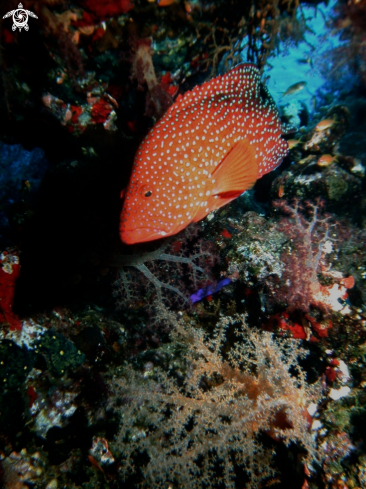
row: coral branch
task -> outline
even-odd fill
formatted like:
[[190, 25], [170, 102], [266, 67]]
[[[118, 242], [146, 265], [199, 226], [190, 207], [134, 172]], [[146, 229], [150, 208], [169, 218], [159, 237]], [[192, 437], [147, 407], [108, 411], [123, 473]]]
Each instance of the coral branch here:
[[[260, 333], [249, 329], [242, 318], [225, 317], [217, 324], [213, 339], [208, 339], [202, 331], [177, 320], [172, 334], [174, 343], [180, 352], [185, 351], [182, 368], [186, 373], [183, 380], [178, 381], [160, 368], [155, 369], [149, 379], [144, 378], [127, 366], [124, 375], [113, 383], [116, 401], [120, 405], [121, 425], [116, 441], [123, 460], [120, 473], [125, 483], [133, 470], [143, 487], [164, 487], [170, 485], [195, 488], [204, 487], [236, 487], [236, 475], [242, 470], [246, 488], [257, 488], [261, 482], [274, 473], [271, 467], [271, 450], [264, 448], [258, 438], [259, 433], [265, 433], [277, 441], [300, 443], [307, 449], [309, 462], [317, 458], [316, 446], [308, 429], [309, 418], [305, 408], [315, 396], [315, 392], [306, 385], [304, 373], [298, 365], [298, 358], [305, 355], [294, 340], [277, 343], [269, 333]], [[231, 332], [238, 339], [233, 346], [228, 344]]]
[[[115, 284], [115, 295], [120, 298], [120, 305], [128, 303], [131, 305], [131, 301], [138, 301], [143, 298], [142, 289], [150, 284], [153, 286], [158, 302], [171, 301], [167, 296], [163, 294], [163, 289], [169, 290], [174, 296], [178, 296], [183, 303], [188, 303], [191, 291], [196, 289], [205, 282], [212, 278], [211, 269], [217, 258], [213, 250], [212, 243], [198, 239], [190, 233], [193, 231], [187, 231], [175, 237], [168, 239], [155, 250], [129, 255], [116, 255], [109, 264], [121, 268], [120, 277]], [[146, 279], [145, 283], [136, 277], [130, 276], [130, 267], [139, 271]], [[174, 274], [169, 264], [174, 264]], [[166, 253], [167, 249], [171, 253]], [[161, 262], [160, 266], [157, 262]]]
[[[309, 312], [311, 306], [319, 308], [325, 312], [329, 311], [329, 304], [322, 298], [323, 290], [317, 276], [318, 272], [327, 252], [331, 251], [332, 245], [329, 233], [330, 225], [328, 216], [320, 217], [319, 212], [322, 206], [321, 200], [315, 204], [307, 202], [304, 210], [296, 199], [291, 207], [284, 201], [278, 201], [273, 204], [290, 217], [280, 219], [279, 230], [288, 237], [287, 247], [281, 257], [285, 267], [282, 277], [286, 284], [276, 291], [276, 300], [286, 302], [288, 306], [288, 313], [297, 310], [304, 312]], [[309, 215], [308, 219], [304, 218], [305, 209]]]

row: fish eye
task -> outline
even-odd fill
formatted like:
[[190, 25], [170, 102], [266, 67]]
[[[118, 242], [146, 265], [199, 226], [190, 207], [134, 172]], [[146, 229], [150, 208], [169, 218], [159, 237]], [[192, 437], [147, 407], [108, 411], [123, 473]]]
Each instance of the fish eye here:
[[144, 185], [140, 187], [139, 192], [142, 197], [146, 197], [146, 198], [150, 197], [153, 193], [153, 190], [150, 185]]

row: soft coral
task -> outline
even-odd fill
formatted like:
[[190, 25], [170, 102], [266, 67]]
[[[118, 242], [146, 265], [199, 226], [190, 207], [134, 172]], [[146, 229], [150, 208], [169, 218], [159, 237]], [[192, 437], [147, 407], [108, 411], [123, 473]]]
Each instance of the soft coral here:
[[165, 77], [160, 84], [158, 81], [153, 64], [152, 55], [151, 41], [150, 37], [145, 39], [137, 39], [133, 41], [132, 46], [133, 55], [132, 58], [132, 80], [136, 80], [138, 84], [138, 90], [144, 90], [145, 85], [147, 86], [148, 92], [146, 96], [146, 115], [160, 117], [168, 108], [172, 104], [173, 99], [168, 90]]
[[15, 252], [8, 252], [4, 251], [0, 256], [0, 323], [8, 323], [11, 330], [22, 330], [22, 324], [18, 317], [12, 312], [13, 303], [15, 291], [15, 284], [20, 272], [19, 258]]
[[94, 20], [103, 20], [107, 18], [124, 14], [133, 9], [134, 6], [131, 0], [117, 0], [119, 1], [111, 0], [102, 1], [98, 0], [79, 0], [77, 3], [94, 17]]

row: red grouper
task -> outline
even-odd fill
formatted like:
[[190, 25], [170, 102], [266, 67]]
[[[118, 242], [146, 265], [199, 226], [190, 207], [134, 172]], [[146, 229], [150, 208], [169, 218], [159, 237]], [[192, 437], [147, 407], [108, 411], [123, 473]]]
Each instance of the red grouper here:
[[287, 154], [288, 148], [287, 142], [282, 138], [282, 126], [276, 106], [266, 87], [261, 83], [259, 70], [252, 64], [240, 64], [225, 74], [208, 81], [179, 97], [166, 113], [153, 127], [142, 142], [135, 157], [130, 181], [124, 193], [124, 201], [120, 219], [120, 236], [123, 243], [130, 244], [151, 241], [176, 234], [193, 222], [198, 222], [210, 212], [223, 206], [239, 196], [246, 190], [253, 186], [257, 179], [276, 168]]

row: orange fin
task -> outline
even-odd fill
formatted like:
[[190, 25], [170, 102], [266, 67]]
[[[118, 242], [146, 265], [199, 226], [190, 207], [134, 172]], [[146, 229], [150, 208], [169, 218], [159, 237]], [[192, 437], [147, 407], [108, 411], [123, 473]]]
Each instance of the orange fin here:
[[215, 169], [212, 174], [215, 182], [212, 195], [216, 195], [222, 198], [229, 198], [233, 199], [235, 193], [239, 195], [254, 185], [258, 177], [258, 164], [253, 146], [251, 146], [247, 140], [242, 140], [237, 143], [228, 153], [221, 162]]
[[258, 177], [258, 159], [255, 158], [255, 150], [246, 139], [237, 143], [229, 152], [222, 161], [215, 169], [212, 175], [215, 180], [213, 191], [208, 203], [212, 211], [225, 205], [239, 196], [246, 190], [253, 187]]
[[207, 207], [200, 209], [194, 219], [194, 223], [202, 219], [207, 215], [206, 209], [209, 208], [209, 212], [217, 209], [225, 205], [239, 196], [246, 190], [252, 187], [255, 183], [258, 177], [258, 159], [255, 158], [255, 150], [246, 139], [237, 143], [227, 154], [213, 172], [212, 175], [215, 181], [212, 193], [207, 202]]

